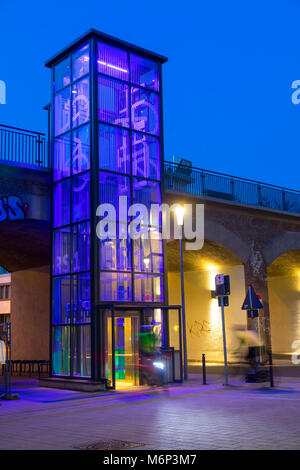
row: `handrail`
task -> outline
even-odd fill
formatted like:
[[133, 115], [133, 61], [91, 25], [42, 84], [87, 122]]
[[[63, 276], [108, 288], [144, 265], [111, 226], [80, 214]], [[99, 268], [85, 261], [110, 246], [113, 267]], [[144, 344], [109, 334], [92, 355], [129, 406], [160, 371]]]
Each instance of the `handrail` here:
[[236, 177], [213, 171], [195, 168], [184, 163], [164, 162], [165, 182], [165, 190], [170, 190], [191, 195], [195, 195], [234, 202], [242, 204], [251, 205], [298, 214], [300, 214], [300, 191], [260, 182], [240, 177]]
[[0, 124], [0, 160], [13, 163], [19, 165], [25, 165], [36, 166], [46, 168], [50, 168], [50, 161], [47, 149], [46, 141], [47, 141], [45, 133], [31, 131], [20, 128]]

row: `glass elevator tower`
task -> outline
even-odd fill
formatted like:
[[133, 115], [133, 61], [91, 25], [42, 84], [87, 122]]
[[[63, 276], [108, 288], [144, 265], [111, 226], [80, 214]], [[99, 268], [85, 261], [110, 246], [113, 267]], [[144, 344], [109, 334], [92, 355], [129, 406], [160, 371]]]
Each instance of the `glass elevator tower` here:
[[[161, 68], [166, 58], [98, 32], [91, 30], [47, 62], [52, 71], [51, 100], [51, 150], [53, 166], [52, 263], [51, 361], [53, 375], [71, 378], [82, 377], [113, 384], [118, 380], [136, 381], [133, 365], [138, 356], [138, 336], [141, 327], [151, 323], [161, 332], [161, 347], [166, 346], [167, 313], [159, 308], [167, 304], [166, 291], [164, 244], [161, 234], [161, 218], [150, 215], [150, 204], [161, 204], [163, 197], [162, 79]], [[134, 229], [142, 235], [135, 239], [129, 236], [133, 216], [129, 209], [132, 204], [142, 204], [149, 210]], [[115, 222], [115, 231], [99, 238], [99, 231], [105, 231], [105, 222]], [[109, 204], [116, 210], [113, 218], [102, 204]], [[126, 350], [133, 359], [126, 366]]]

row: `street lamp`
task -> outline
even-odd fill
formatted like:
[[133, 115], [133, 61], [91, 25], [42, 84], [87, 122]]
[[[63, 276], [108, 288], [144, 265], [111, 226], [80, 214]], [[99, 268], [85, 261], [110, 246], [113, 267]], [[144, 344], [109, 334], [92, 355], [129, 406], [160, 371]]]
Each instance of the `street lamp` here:
[[177, 225], [182, 227], [181, 237], [179, 237], [180, 255], [180, 261], [181, 283], [181, 292], [182, 314], [182, 324], [183, 344], [184, 366], [184, 380], [188, 379], [187, 351], [186, 330], [185, 306], [184, 280], [183, 261], [183, 251], [182, 240], [183, 234], [184, 212], [184, 207], [178, 205], [175, 211]]

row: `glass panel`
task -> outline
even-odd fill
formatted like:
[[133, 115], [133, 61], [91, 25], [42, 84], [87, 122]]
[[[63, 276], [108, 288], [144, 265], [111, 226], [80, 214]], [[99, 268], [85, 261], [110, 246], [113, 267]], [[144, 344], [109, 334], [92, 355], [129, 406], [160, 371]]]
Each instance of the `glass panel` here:
[[132, 300], [131, 274], [121, 273], [116, 273], [100, 272], [100, 300], [107, 301], [128, 301]]
[[153, 179], [160, 180], [160, 173], [161, 175], [160, 167], [161, 163], [160, 158], [160, 146], [159, 139], [154, 137], [147, 136], [143, 134], [132, 132], [132, 153], [133, 167], [132, 169], [133, 175]]
[[131, 54], [130, 57], [130, 62], [131, 82], [144, 87], [152, 89], [158, 91], [159, 89], [158, 66], [156, 63], [141, 57]]
[[70, 59], [68, 56], [68, 58], [64, 60], [58, 64], [54, 67], [54, 80], [53, 87], [54, 91], [56, 91], [70, 84]]
[[98, 108], [99, 120], [102, 121], [126, 127], [129, 127], [129, 94], [127, 85], [110, 79], [99, 77], [98, 82], [99, 87], [98, 92]]
[[121, 386], [136, 385], [139, 383], [138, 377], [139, 367], [138, 369], [139, 359], [139, 349], [138, 345], [139, 325], [139, 315], [121, 316], [116, 315], [114, 322], [115, 352], [115, 376], [117, 388]]
[[156, 273], [163, 273], [163, 246], [161, 237], [161, 233], [155, 230], [155, 231], [150, 230], [147, 234], [141, 234], [141, 237], [134, 241], [134, 267], [135, 271], [143, 272]]
[[54, 227], [66, 225], [70, 223], [70, 179], [63, 181], [54, 185], [54, 206], [53, 211], [54, 215], [53, 220]]
[[73, 174], [80, 173], [90, 169], [90, 130], [89, 124], [78, 129], [73, 131], [72, 136], [72, 170]]
[[140, 302], [162, 302], [164, 298], [163, 291], [163, 276], [158, 276], [139, 274], [135, 274], [135, 301]]
[[126, 51], [120, 50], [112, 46], [98, 42], [98, 53], [97, 60], [98, 72], [128, 81], [129, 77], [128, 57]]
[[78, 79], [89, 72], [89, 63], [90, 59], [89, 48], [89, 44], [86, 44], [83, 46], [77, 51], [72, 55], [72, 67], [73, 81], [77, 80]]
[[91, 321], [91, 313], [90, 290], [90, 273], [83, 273], [72, 277], [73, 281], [72, 288], [73, 318], [73, 323], [85, 323]]
[[64, 227], [63, 229], [55, 230], [53, 234], [53, 274], [65, 274], [70, 272], [70, 248], [71, 244], [70, 239], [70, 227]]
[[159, 120], [159, 96], [155, 93], [138, 88], [132, 87], [131, 90], [131, 96], [132, 104], [131, 111], [132, 127], [136, 130], [145, 132], [156, 135], [160, 135]]
[[162, 216], [161, 212], [151, 210], [151, 204], [161, 204], [161, 195], [160, 184], [152, 181], [133, 178], [133, 202], [145, 205], [148, 210], [148, 220], [144, 222], [153, 226], [157, 226], [162, 224]]
[[84, 175], [74, 177], [72, 187], [73, 209], [73, 222], [77, 222], [77, 221], [89, 219], [90, 215], [90, 174], [88, 173], [82, 174]]
[[58, 135], [64, 133], [70, 129], [70, 86], [55, 95], [54, 98], [54, 135]]
[[82, 223], [73, 226], [73, 237], [72, 241], [73, 245], [72, 263], [72, 271], [75, 272], [81, 271], [85, 271], [89, 270], [90, 266], [90, 223]]
[[163, 313], [162, 309], [157, 308], [153, 309], [148, 308], [150, 309], [144, 310], [144, 314], [142, 318], [142, 323], [141, 330], [142, 334], [146, 332], [154, 334], [154, 343], [156, 347], [165, 347], [165, 336], [163, 318]]
[[62, 179], [70, 176], [70, 134], [55, 139], [54, 144], [54, 152], [53, 173], [53, 177], [54, 181]]
[[129, 177], [104, 172], [100, 172], [99, 179], [99, 203], [109, 203], [113, 205], [115, 209], [116, 213], [116, 221], [119, 217], [119, 196], [127, 196], [128, 206], [130, 203], [130, 181]]
[[63, 326], [65, 327], [53, 327], [52, 344], [52, 366], [54, 375], [70, 375], [70, 327]]
[[100, 240], [100, 268], [108, 270], [120, 270], [124, 271], [131, 270], [131, 242], [128, 236], [128, 239], [114, 238], [107, 240]]
[[84, 79], [72, 86], [72, 127], [75, 127], [88, 121], [89, 119], [89, 79]]
[[54, 278], [53, 281], [53, 324], [61, 324], [70, 323], [70, 295], [71, 291], [70, 284], [70, 276], [63, 276], [65, 277]]
[[73, 337], [72, 340], [73, 349], [72, 354], [72, 364], [73, 376], [79, 376], [84, 377], [91, 376], [91, 328], [88, 324], [84, 326], [77, 326], [72, 328]]
[[130, 151], [129, 132], [126, 130], [110, 126], [99, 124], [99, 167], [103, 169], [130, 174]]

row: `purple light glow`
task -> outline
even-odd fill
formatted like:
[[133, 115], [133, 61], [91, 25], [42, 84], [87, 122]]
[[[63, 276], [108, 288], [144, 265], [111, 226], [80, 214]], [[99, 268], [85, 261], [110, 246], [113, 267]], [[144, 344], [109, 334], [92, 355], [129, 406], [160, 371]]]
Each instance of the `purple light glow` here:
[[128, 80], [128, 69], [129, 71], [127, 52], [118, 49], [110, 45], [99, 42], [98, 45], [98, 55], [97, 60], [98, 72], [107, 75], [124, 80]]
[[106, 62], [99, 60], [97, 62], [102, 65], [107, 66], [109, 68], [110, 68], [126, 73], [128, 73], [128, 70], [122, 68]]

